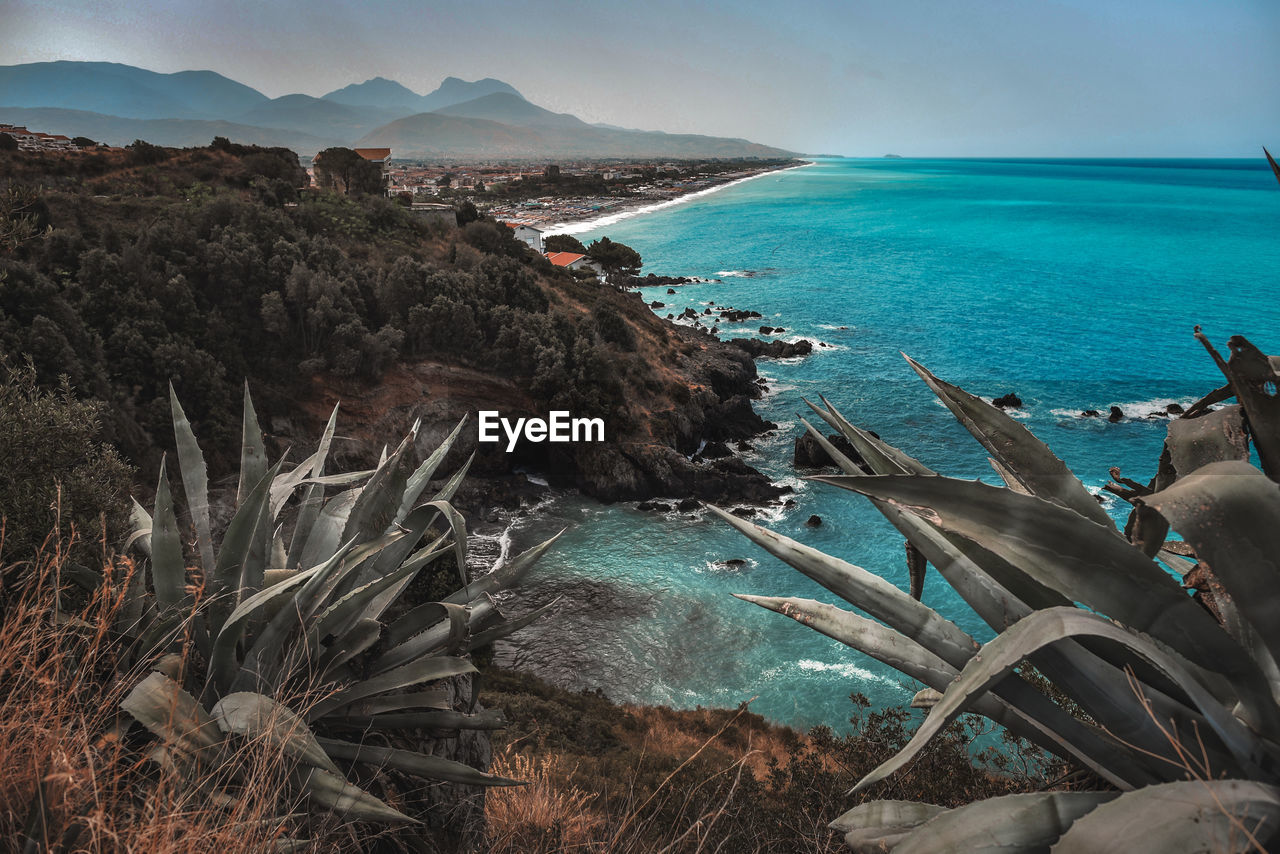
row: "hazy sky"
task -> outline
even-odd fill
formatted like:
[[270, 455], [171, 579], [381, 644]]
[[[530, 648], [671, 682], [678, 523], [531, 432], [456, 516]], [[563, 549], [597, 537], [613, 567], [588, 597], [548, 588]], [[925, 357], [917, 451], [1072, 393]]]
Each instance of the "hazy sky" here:
[[814, 0], [681, 3], [664, 0], [414, 2], [410, 0], [137, 0], [0, 0], [0, 65], [59, 59], [112, 60], [157, 70], [212, 69], [273, 96], [299, 92], [315, 95], [381, 75], [425, 94], [448, 75], [470, 79], [491, 76], [509, 82], [535, 103], [591, 121], [662, 130], [740, 136], [805, 152], [873, 155], [1256, 156], [1262, 143], [1280, 149], [1280, 0]]

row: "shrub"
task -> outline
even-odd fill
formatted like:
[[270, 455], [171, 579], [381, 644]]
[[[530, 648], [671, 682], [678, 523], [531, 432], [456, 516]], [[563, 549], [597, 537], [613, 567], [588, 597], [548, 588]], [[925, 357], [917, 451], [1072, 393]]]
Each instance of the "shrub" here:
[[0, 358], [0, 448], [4, 448], [4, 461], [0, 468], [0, 513], [4, 518], [3, 558], [10, 563], [32, 561], [50, 532], [74, 533], [79, 541], [76, 556], [82, 561], [104, 542], [113, 546], [122, 540], [128, 518], [127, 499], [132, 471], [111, 447], [101, 440], [99, 419], [102, 409], [100, 404], [77, 400], [65, 378], [56, 391], [43, 390], [37, 385], [35, 369], [29, 362], [17, 367]]

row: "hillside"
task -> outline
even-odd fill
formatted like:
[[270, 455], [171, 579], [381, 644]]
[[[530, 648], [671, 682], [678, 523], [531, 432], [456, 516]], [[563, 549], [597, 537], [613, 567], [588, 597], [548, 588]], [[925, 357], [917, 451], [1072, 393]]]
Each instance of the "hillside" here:
[[379, 77], [316, 97], [295, 93], [270, 100], [258, 91], [211, 71], [187, 71], [167, 75], [115, 63], [56, 62], [0, 67], [0, 120], [74, 137], [83, 136], [120, 146], [139, 138], [163, 146], [197, 147], [220, 135], [238, 143], [290, 147], [307, 157], [330, 146], [392, 147], [395, 158], [510, 159], [563, 157], [696, 159], [792, 156], [791, 152], [743, 140], [699, 135], [636, 131], [586, 123], [572, 115], [555, 113], [527, 101], [510, 85], [490, 77], [471, 82], [449, 76], [431, 93], [422, 96], [394, 81]]
[[[553, 267], [495, 222], [482, 220], [457, 228], [425, 222], [391, 200], [297, 191], [300, 168], [293, 152], [231, 146], [216, 149], [105, 151], [71, 154], [0, 152], [0, 179], [43, 188], [37, 206], [52, 234], [0, 259], [0, 350], [32, 356], [41, 381], [52, 385], [65, 373], [79, 392], [105, 403], [107, 435], [133, 462], [149, 467], [172, 441], [167, 399], [171, 380], [213, 453], [234, 453], [243, 381], [246, 377], [277, 451], [314, 441], [334, 403], [341, 400], [349, 427], [336, 457], [375, 461], [386, 438], [421, 420], [427, 435], [440, 436], [481, 407], [512, 417], [545, 416], [552, 408], [606, 420], [605, 443], [565, 445], [523, 444], [512, 454], [467, 435], [462, 450], [478, 450], [475, 473], [502, 479], [520, 465], [607, 500], [665, 495], [762, 502], [781, 492], [734, 457], [705, 462], [690, 459], [703, 441], [733, 441], [768, 427], [750, 408], [759, 391], [755, 366], [744, 352], [705, 333], [660, 320], [639, 297]], [[485, 488], [484, 506], [510, 502], [512, 487]]]

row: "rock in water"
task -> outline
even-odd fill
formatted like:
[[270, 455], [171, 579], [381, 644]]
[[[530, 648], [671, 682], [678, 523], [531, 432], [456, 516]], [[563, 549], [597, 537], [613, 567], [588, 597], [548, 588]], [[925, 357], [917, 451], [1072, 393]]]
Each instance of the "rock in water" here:
[[1110, 406], [1110, 412], [1107, 419], [1112, 423], [1116, 423], [1124, 419], [1123, 411], [1117, 406]]
[[817, 527], [822, 525], [822, 520], [820, 516], [814, 514], [809, 517], [805, 524], [809, 527]]
[[1021, 408], [1023, 405], [1023, 401], [1014, 391], [993, 400], [993, 405], [1001, 409], [1012, 408]]

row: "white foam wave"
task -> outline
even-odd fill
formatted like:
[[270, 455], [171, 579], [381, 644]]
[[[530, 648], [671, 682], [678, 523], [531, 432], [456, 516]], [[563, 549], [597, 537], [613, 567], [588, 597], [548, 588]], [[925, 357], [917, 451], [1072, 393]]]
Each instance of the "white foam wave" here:
[[1196, 402], [1196, 398], [1176, 398], [1162, 397], [1147, 400], [1109, 404], [1083, 406], [1077, 409], [1057, 408], [1051, 410], [1052, 414], [1060, 417], [1079, 418], [1084, 410], [1092, 409], [1099, 412], [1102, 418], [1107, 418], [1112, 405], [1118, 406], [1126, 419], [1146, 419], [1160, 416], [1155, 413], [1166, 413], [1168, 406], [1174, 404], [1186, 409]]
[[765, 172], [739, 179], [663, 201], [638, 207], [586, 221], [560, 223], [549, 226], [544, 230], [544, 235], [561, 234], [571, 235], [585, 233], [613, 225], [624, 220], [670, 208], [690, 202], [736, 185], [768, 175], [812, 165], [812, 163], [806, 163], [799, 166]]
[[896, 685], [896, 681], [851, 663], [843, 663], [835, 664], [808, 659], [802, 659], [796, 663], [801, 670], [813, 673], [834, 673], [846, 678], [877, 682]]

